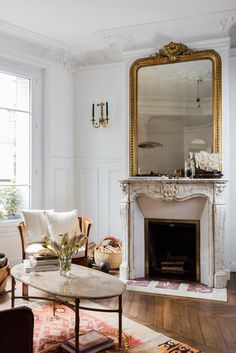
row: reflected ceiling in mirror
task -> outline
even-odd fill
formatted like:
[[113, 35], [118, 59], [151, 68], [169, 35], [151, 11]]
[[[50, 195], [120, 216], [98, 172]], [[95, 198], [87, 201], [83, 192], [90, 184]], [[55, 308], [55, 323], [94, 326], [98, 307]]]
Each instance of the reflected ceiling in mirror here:
[[175, 53], [171, 52], [170, 56], [160, 53], [153, 57], [138, 60], [132, 65], [130, 73], [130, 105], [131, 109], [130, 124], [130, 175], [151, 175], [155, 174], [174, 175], [176, 170], [183, 170], [189, 152], [198, 152], [202, 150], [209, 152], [220, 152], [221, 140], [221, 70], [220, 59], [217, 53], [213, 51], [193, 51], [184, 46], [184, 54]]
[[[184, 164], [189, 152], [197, 152], [203, 149], [212, 153], [212, 64], [210, 60], [204, 60], [196, 62], [188, 62], [158, 66], [153, 66], [141, 68], [138, 73], [138, 153], [139, 171], [146, 174], [151, 171], [166, 174], [173, 174], [175, 169], [184, 169]], [[202, 143], [195, 143], [201, 139]], [[150, 149], [156, 149], [151, 152]]]

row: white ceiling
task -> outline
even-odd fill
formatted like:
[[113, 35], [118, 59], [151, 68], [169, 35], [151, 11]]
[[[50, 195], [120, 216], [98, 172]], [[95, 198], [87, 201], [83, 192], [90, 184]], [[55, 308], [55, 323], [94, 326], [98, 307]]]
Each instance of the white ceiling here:
[[[82, 0], [0, 0], [0, 20], [5, 26], [9, 24], [39, 35], [44, 36], [69, 46], [80, 46], [96, 44], [97, 37], [96, 34], [113, 30], [119, 30], [125, 27], [127, 33], [132, 26], [138, 26], [146, 24], [159, 23], [159, 24], [179, 19], [191, 18], [197, 16], [210, 15], [236, 9], [236, 0], [183, 0], [179, 1], [175, 0]], [[165, 32], [160, 34], [164, 36]]]

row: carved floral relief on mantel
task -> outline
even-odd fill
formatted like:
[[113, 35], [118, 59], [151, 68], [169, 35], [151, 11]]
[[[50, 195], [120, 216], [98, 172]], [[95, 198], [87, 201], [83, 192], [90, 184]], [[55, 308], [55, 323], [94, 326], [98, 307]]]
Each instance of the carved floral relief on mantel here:
[[122, 191], [122, 198], [130, 201], [134, 201], [137, 197], [142, 195], [146, 195], [151, 198], [162, 201], [171, 201], [186, 200], [190, 198], [197, 197], [207, 197], [210, 203], [213, 203], [217, 198], [218, 203], [224, 197], [224, 190], [226, 181], [222, 179], [218, 180], [214, 179], [203, 179], [199, 180], [195, 179], [168, 179], [164, 180], [147, 178], [148, 179], [136, 178], [129, 178], [131, 179], [124, 180], [120, 182]]
[[174, 184], [164, 184], [160, 186], [160, 191], [163, 200], [175, 200], [178, 192], [178, 186]]

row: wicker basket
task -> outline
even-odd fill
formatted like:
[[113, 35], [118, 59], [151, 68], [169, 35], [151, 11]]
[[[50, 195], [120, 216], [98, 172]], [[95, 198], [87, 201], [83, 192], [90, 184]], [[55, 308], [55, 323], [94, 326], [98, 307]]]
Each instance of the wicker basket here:
[[5, 290], [7, 282], [7, 278], [9, 274], [9, 267], [8, 262], [4, 267], [0, 268], [0, 293], [3, 293]]
[[[98, 266], [103, 262], [108, 262], [110, 266], [111, 269], [118, 269], [121, 263], [122, 257], [121, 245], [121, 241], [116, 238], [112, 237], [106, 237], [103, 239], [96, 245], [94, 253], [94, 258], [95, 262]], [[117, 243], [116, 251], [111, 251], [104, 246], [102, 246], [110, 240]]]

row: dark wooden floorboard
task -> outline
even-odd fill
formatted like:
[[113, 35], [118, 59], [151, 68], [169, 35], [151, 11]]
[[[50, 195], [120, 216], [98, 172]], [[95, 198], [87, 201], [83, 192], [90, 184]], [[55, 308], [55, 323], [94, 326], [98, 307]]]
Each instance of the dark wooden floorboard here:
[[194, 307], [191, 311], [191, 315], [189, 315], [189, 319], [191, 327], [192, 333], [192, 338], [193, 340], [202, 344], [204, 344], [204, 341], [201, 327], [198, 315], [198, 312]]
[[228, 286], [228, 302], [210, 301], [197, 299], [147, 294], [148, 293], [133, 292], [129, 291], [124, 294], [124, 304], [123, 311], [126, 316], [136, 321], [168, 336], [191, 345], [201, 350], [205, 353], [236, 353], [236, 273], [232, 273]]

